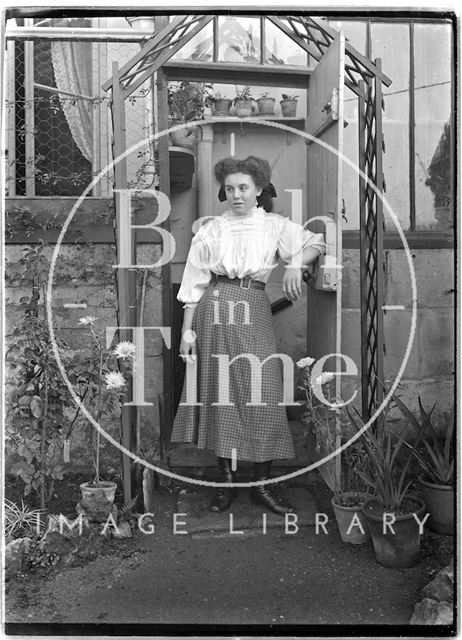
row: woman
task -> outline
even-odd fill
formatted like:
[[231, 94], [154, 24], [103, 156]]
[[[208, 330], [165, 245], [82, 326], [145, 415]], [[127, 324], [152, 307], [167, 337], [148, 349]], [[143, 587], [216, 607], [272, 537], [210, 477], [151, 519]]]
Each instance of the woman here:
[[[287, 218], [272, 212], [271, 169], [266, 160], [250, 156], [243, 160], [228, 158], [215, 164], [215, 176], [225, 194], [230, 209], [204, 223], [193, 238], [177, 299], [185, 304], [180, 354], [188, 363], [197, 365], [197, 404], [187, 403], [186, 382], [175, 419], [171, 438], [172, 442], [193, 442], [200, 448], [212, 449], [216, 454], [221, 475], [226, 483], [237, 482], [231, 463], [232, 458], [254, 462], [254, 481], [268, 480], [273, 460], [295, 458], [295, 452], [283, 403], [280, 359], [272, 357], [277, 351], [269, 299], [264, 289], [279, 255], [287, 264], [282, 286], [285, 297], [295, 301], [301, 294], [301, 266], [313, 262], [325, 249], [322, 235], [305, 230]], [[294, 511], [294, 507], [264, 484], [251, 487], [252, 501], [280, 514]], [[220, 512], [228, 509], [237, 493], [234, 487], [220, 487], [212, 499], [210, 510]], [[267, 210], [259, 205], [259, 198], [265, 198]]]

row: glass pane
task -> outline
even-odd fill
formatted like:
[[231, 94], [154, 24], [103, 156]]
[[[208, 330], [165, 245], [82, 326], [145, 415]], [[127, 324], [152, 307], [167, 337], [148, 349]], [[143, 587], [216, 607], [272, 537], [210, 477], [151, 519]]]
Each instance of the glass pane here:
[[268, 20], [265, 20], [265, 62], [271, 64], [285, 64], [292, 65], [307, 66], [307, 53], [278, 27]]
[[[410, 225], [409, 148], [409, 24], [382, 24], [371, 24], [372, 59], [378, 58], [382, 59], [382, 68], [384, 73], [391, 78], [392, 84], [384, 89], [385, 110], [383, 114], [383, 127], [386, 149], [383, 158], [383, 166], [386, 185], [386, 198], [403, 229], [408, 230]], [[396, 230], [394, 222], [384, 208], [385, 227], [391, 231]]]
[[[354, 92], [345, 86], [344, 111], [344, 119], [348, 124], [344, 129], [343, 133], [344, 137], [344, 144], [343, 153], [348, 158], [358, 167], [359, 158], [358, 139], [358, 98]], [[345, 162], [343, 165], [343, 194], [345, 209], [345, 219], [343, 221], [343, 229], [354, 230], [359, 229], [359, 176], [356, 170]]]
[[416, 229], [448, 229], [452, 227], [451, 188], [452, 179], [451, 136], [450, 112], [451, 108], [451, 26], [447, 24], [416, 24], [414, 35], [415, 66], [415, 163]]
[[213, 21], [210, 22], [173, 56], [172, 59], [181, 60], [190, 59], [188, 60], [213, 61]]
[[227, 16], [219, 17], [219, 46], [218, 57], [220, 61], [231, 62], [243, 62], [259, 64], [261, 60], [260, 53], [260, 18], [254, 18]]
[[329, 20], [329, 25], [338, 31], [342, 30], [343, 31], [348, 42], [363, 55], [366, 55], [366, 22], [359, 22], [347, 20]]

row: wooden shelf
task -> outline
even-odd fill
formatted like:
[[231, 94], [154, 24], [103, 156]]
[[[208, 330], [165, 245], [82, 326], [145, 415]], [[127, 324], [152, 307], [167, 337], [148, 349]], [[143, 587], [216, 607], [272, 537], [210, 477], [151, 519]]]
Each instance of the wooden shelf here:
[[206, 124], [212, 124], [216, 123], [223, 124], [234, 124], [239, 123], [258, 124], [258, 120], [263, 120], [272, 121], [288, 125], [289, 126], [296, 124], [304, 126], [305, 118], [301, 117], [285, 117], [274, 115], [272, 116], [256, 115], [249, 117], [225, 116], [205, 116], [203, 122]]

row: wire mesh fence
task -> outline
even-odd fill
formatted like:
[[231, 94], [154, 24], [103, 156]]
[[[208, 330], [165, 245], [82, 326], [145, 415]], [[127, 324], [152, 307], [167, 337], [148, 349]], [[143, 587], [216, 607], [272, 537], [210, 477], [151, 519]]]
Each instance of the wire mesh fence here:
[[[30, 41], [9, 41], [7, 52], [6, 128], [5, 132], [6, 192], [7, 196], [77, 196], [103, 171], [100, 179], [92, 188], [90, 195], [107, 196], [111, 194], [113, 178], [112, 170], [106, 170], [112, 159], [112, 127], [110, 109], [111, 94], [101, 89], [101, 84], [112, 75], [112, 62], [116, 61], [120, 67], [140, 49], [137, 42], [73, 42], [55, 41], [50, 38], [35, 38]], [[148, 188], [155, 183], [155, 152], [148, 140], [153, 128], [153, 80], [148, 80], [126, 103], [127, 148], [142, 143], [127, 159], [129, 187]]]

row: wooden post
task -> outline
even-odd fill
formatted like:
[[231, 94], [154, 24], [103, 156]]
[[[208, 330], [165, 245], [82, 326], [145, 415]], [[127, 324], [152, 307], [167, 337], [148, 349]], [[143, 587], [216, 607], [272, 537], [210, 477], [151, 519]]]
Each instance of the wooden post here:
[[[160, 415], [161, 427], [160, 437], [163, 452], [169, 440], [173, 423], [174, 411], [173, 397], [174, 373], [172, 350], [163, 345], [163, 390], [162, 415]], [[167, 76], [161, 67], [157, 72], [157, 131], [161, 132], [168, 130]], [[173, 329], [173, 311], [171, 285], [171, 265], [168, 263], [162, 266], [162, 306], [163, 326]], [[161, 192], [170, 197], [169, 145], [169, 137], [168, 134], [159, 137], [158, 141], [159, 161], [159, 187]], [[161, 224], [163, 228], [170, 231], [170, 217]]]
[[[136, 271], [123, 268], [117, 268], [118, 320], [119, 326], [136, 326], [137, 317], [136, 310]], [[115, 61], [112, 66], [112, 70], [114, 81], [112, 89], [113, 137], [113, 150], [114, 158], [117, 158], [126, 151], [126, 129], [124, 92], [119, 80], [118, 65]], [[132, 426], [136, 423], [136, 406], [123, 406], [121, 419], [122, 425], [122, 446], [131, 452], [133, 432]], [[127, 165], [126, 158], [124, 157], [115, 164], [114, 171], [114, 179], [115, 189], [127, 189]], [[131, 467], [129, 455], [123, 454], [123, 481], [124, 501], [127, 505], [131, 499]], [[124, 212], [122, 208], [124, 200], [115, 193], [116, 231], [120, 228], [121, 215], [129, 215], [130, 212]], [[136, 238], [133, 232], [130, 245], [130, 256], [126, 256], [125, 263], [136, 264]], [[132, 336], [128, 330], [119, 330], [119, 340], [131, 340]], [[120, 247], [116, 240], [117, 263], [121, 264]], [[128, 395], [132, 394], [132, 382], [128, 386]]]
[[[25, 184], [26, 196], [35, 196], [35, 137], [34, 133], [35, 121], [34, 82], [34, 41], [26, 41], [24, 44], [24, 78], [25, 114]], [[33, 26], [33, 19], [27, 18], [25, 21], [25, 26]]]

